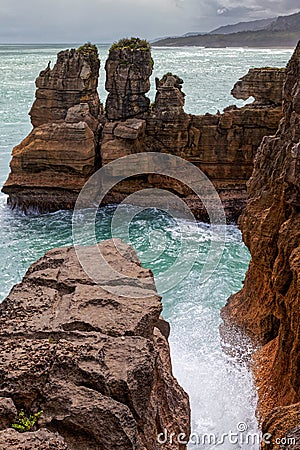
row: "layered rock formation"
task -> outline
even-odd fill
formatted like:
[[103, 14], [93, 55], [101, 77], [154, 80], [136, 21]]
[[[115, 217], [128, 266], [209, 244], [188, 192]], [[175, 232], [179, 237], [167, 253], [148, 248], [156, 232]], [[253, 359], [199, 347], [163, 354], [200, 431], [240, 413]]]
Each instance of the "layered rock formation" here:
[[46, 70], [42, 71], [36, 81], [37, 88], [35, 101], [30, 112], [32, 123], [34, 127], [32, 131], [21, 143], [13, 149], [10, 175], [4, 186], [3, 191], [9, 195], [9, 202], [12, 207], [20, 206], [23, 210], [34, 209], [41, 211], [51, 211], [72, 208], [81, 189], [89, 177], [99, 164], [99, 139], [101, 127], [99, 120], [101, 107], [97, 91], [99, 68], [100, 64], [96, 47], [88, 44], [76, 50], [59, 52], [56, 64], [52, 70], [48, 65]]
[[[188, 436], [190, 431], [189, 404], [188, 398], [173, 376], [168, 345], [168, 326], [160, 316], [162, 308], [161, 299], [157, 294], [151, 272], [142, 267], [133, 249], [119, 240], [100, 243], [99, 248], [105, 260], [118, 274], [114, 277], [108, 276], [103, 267], [102, 280], [100, 284], [93, 282], [82, 269], [73, 248], [65, 248], [52, 250], [30, 267], [21, 284], [15, 286], [0, 306], [1, 335], [0, 382], [0, 449], [47, 449], [94, 450], [101, 449], [152, 450], [158, 448], [157, 435], [165, 429], [170, 433], [184, 433]], [[29, 414], [42, 410], [43, 414], [39, 420], [39, 430], [21, 434], [9, 428], [14, 415], [21, 408]], [[113, 292], [114, 287], [118, 290], [121, 283], [126, 292], [126, 297]], [[184, 449], [185, 445], [165, 444], [166, 449]], [[2, 420], [1, 410], [10, 411], [9, 420]]]
[[[282, 116], [280, 92], [284, 76], [284, 70], [272, 69], [253, 69], [234, 86], [233, 93], [237, 98], [255, 96], [256, 102], [243, 108], [229, 107], [221, 114], [189, 115], [184, 110], [183, 80], [171, 73], [156, 81], [157, 95], [152, 106], [145, 94], [149, 89], [153, 63], [148, 42], [133, 38], [122, 40], [112, 46], [106, 65], [106, 88], [109, 92], [106, 104], [106, 116], [99, 117], [99, 100], [96, 92], [99, 64], [96, 51], [89, 43], [80, 50], [60, 53], [55, 67], [42, 72], [37, 81], [37, 99], [31, 111], [33, 125], [38, 125], [26, 139], [13, 150], [10, 175], [2, 190], [9, 195], [9, 202], [12, 207], [19, 206], [25, 211], [31, 208], [46, 211], [74, 207], [78, 193], [90, 175], [100, 167], [120, 157], [146, 151], [169, 153], [186, 159], [201, 169], [210, 179], [220, 195], [229, 221], [235, 221], [244, 207], [246, 199], [246, 183], [252, 172], [255, 153], [264, 136], [275, 134]], [[169, 189], [184, 199], [198, 219], [207, 220], [207, 213], [201, 202], [189, 188], [174, 180], [166, 179], [158, 174], [151, 173], [118, 184], [105, 199], [105, 203], [116, 203], [143, 186]]]
[[[265, 138], [257, 153], [254, 170], [248, 186], [249, 199], [245, 210], [240, 219], [240, 226], [243, 233], [243, 238], [251, 253], [252, 258], [243, 289], [231, 298], [222, 313], [226, 324], [233, 323], [247, 332], [260, 347], [254, 356], [256, 377], [259, 395], [259, 410], [264, 432], [272, 433], [272, 444], [266, 444], [263, 448], [278, 449], [275, 439], [290, 435], [299, 436], [300, 404], [300, 318], [299, 313], [300, 297], [299, 293], [300, 267], [300, 97], [300, 42], [287, 67], [286, 80], [283, 93], [284, 103], [284, 118], [275, 136]], [[300, 448], [299, 439], [298, 444], [290, 448]]]
[[36, 80], [36, 99], [30, 111], [32, 126], [37, 127], [45, 123], [54, 122], [65, 118], [69, 108], [80, 103], [88, 103], [91, 114], [97, 119], [100, 111], [100, 103], [97, 91], [100, 64], [96, 48], [91, 45], [86, 45], [81, 47], [77, 50], [73, 49], [60, 52], [57, 57], [57, 61], [53, 68], [50, 68], [50, 62], [46, 69], [42, 71]]
[[285, 78], [285, 69], [273, 68], [265, 67], [267, 68], [256, 69], [258, 68], [250, 69], [248, 73], [237, 82], [231, 92], [234, 98], [246, 100], [252, 96], [256, 99], [254, 104], [261, 105], [273, 104], [279, 106], [282, 104], [282, 89]]
[[109, 120], [121, 120], [142, 115], [149, 110], [150, 101], [145, 95], [150, 89], [150, 83], [149, 79], [152, 73], [153, 63], [151, 56], [150, 46], [147, 42], [137, 39], [124, 39], [115, 44], [111, 47], [105, 68], [106, 70], [106, 81], [105, 88], [109, 93], [106, 102], [106, 115]]
[[[246, 87], [250, 96], [257, 96], [260, 100], [260, 104], [248, 105], [242, 108], [228, 107], [223, 114], [190, 115], [184, 112], [184, 95], [182, 91], [183, 80], [169, 72], [160, 80], [156, 80], [157, 93], [154, 104], [144, 118], [129, 122], [111, 121], [104, 126], [103, 139], [101, 146], [101, 163], [106, 164], [120, 157], [143, 151], [149, 151], [169, 153], [185, 158], [201, 169], [214, 184], [222, 200], [228, 221], [235, 221], [246, 204], [246, 183], [253, 169], [253, 161], [256, 151], [264, 136], [275, 134], [282, 114], [280, 97], [273, 101], [267, 100], [263, 103], [264, 82], [268, 86], [268, 90], [272, 92], [271, 85], [278, 92], [280, 81], [282, 88], [284, 70], [273, 70], [257, 69], [248, 74], [239, 84], [245, 95]], [[118, 184], [106, 199], [106, 203], [119, 202], [136, 190], [138, 186], [170, 189], [183, 198], [198, 219], [207, 220], [207, 214], [202, 204], [190, 189], [175, 180], [168, 180], [157, 174], [146, 174], [141, 178], [128, 181]], [[128, 134], [126, 130], [133, 125], [138, 132]], [[252, 89], [248, 88], [252, 79]]]

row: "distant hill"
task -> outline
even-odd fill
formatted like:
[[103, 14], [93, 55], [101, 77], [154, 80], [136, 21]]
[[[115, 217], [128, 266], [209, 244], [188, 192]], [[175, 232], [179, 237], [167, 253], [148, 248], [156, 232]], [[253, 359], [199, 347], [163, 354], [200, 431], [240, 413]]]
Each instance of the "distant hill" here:
[[[200, 34], [195, 35], [190, 33], [186, 36], [170, 38], [165, 38], [154, 42], [152, 46], [167, 46], [171, 47], [182, 46], [197, 46], [213, 48], [236, 47], [253, 47], [268, 48], [285, 47], [290, 48], [295, 46], [300, 39], [300, 12], [287, 16], [281, 16], [276, 19], [269, 19], [272, 21], [267, 23], [265, 28], [247, 31], [245, 30], [227, 33], [228, 27], [222, 27], [212, 32], [204, 35]], [[233, 27], [244, 24], [243, 23], [232, 25]], [[243, 25], [247, 26], [252, 22], [247, 22]], [[226, 32], [221, 33], [222, 28]], [[219, 30], [218, 35], [214, 32]], [[262, 21], [253, 21], [257, 23]]]
[[300, 12], [287, 16], [280, 16], [272, 23], [267, 27], [268, 30], [275, 31], [299, 31], [300, 29]]
[[300, 39], [300, 31], [294, 32], [269, 31], [263, 30], [262, 31], [258, 31], [234, 33], [226, 35], [200, 35], [188, 37], [169, 38], [157, 41], [151, 45], [156, 46], [165, 46], [169, 47], [186, 46], [198, 46], [212, 48], [237, 47], [275, 48], [294, 48]]
[[222, 26], [210, 32], [209, 34], [228, 34], [245, 31], [256, 31], [264, 29], [270, 25], [275, 21], [276, 21], [276, 17], [274, 18], [264, 19], [251, 21], [247, 22], [241, 22], [231, 25]]

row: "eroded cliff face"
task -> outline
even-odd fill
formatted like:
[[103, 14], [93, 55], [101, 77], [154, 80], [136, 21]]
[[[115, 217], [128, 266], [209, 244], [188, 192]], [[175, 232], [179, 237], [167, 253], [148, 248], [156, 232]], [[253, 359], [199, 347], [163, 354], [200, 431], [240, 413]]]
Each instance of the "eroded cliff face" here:
[[17, 146], [13, 149], [10, 167], [11, 171], [2, 191], [9, 195], [8, 201], [12, 208], [17, 206], [26, 211], [32, 209], [45, 212], [72, 208], [80, 191], [87, 180], [99, 164], [99, 139], [101, 128], [99, 117], [101, 107], [97, 90], [99, 70], [100, 64], [96, 47], [87, 44], [77, 50], [64, 51], [59, 53], [56, 63], [52, 69], [48, 66], [46, 70], [42, 71], [36, 81], [37, 88], [35, 101], [30, 112], [33, 128], [32, 132]]
[[77, 50], [73, 49], [60, 52], [57, 57], [57, 61], [52, 70], [50, 67], [50, 62], [46, 69], [42, 71], [36, 80], [36, 99], [30, 111], [31, 122], [35, 128], [45, 123], [57, 121], [61, 119], [65, 119], [68, 109], [73, 106], [82, 103], [88, 103], [91, 115], [97, 118], [100, 111], [100, 103], [97, 91], [100, 62], [96, 50], [92, 46], [85, 45]]
[[[12, 207], [18, 206], [26, 211], [31, 208], [43, 211], [73, 208], [78, 194], [89, 176], [100, 167], [120, 157], [146, 151], [169, 153], [186, 159], [201, 169], [214, 184], [222, 200], [228, 221], [235, 221], [245, 206], [246, 198], [246, 183], [252, 173], [254, 157], [263, 137], [275, 134], [282, 114], [280, 93], [285, 73], [284, 69], [253, 69], [235, 85], [232, 93], [238, 98], [256, 97], [255, 103], [241, 108], [232, 107], [226, 108], [223, 114], [189, 115], [184, 110], [183, 80], [170, 72], [156, 82], [157, 93], [152, 106], [146, 95], [149, 89], [153, 63], [149, 43], [138, 39], [125, 39], [112, 46], [106, 65], [106, 88], [108, 92], [105, 114], [100, 116], [101, 107], [96, 89], [99, 66], [97, 51], [90, 43], [76, 51], [61, 52], [53, 69], [48, 68], [38, 76], [36, 99], [31, 111], [33, 131], [13, 152], [10, 175], [2, 190], [9, 195], [9, 202]], [[141, 187], [168, 189], [183, 198], [198, 219], [209, 220], [203, 205], [191, 190], [177, 181], [150, 173], [119, 183], [106, 197], [104, 203], [118, 203]]]
[[[246, 183], [252, 173], [254, 156], [264, 136], [275, 134], [282, 116], [281, 97], [278, 93], [279, 86], [283, 84], [285, 71], [277, 69], [256, 69], [255, 73], [249, 72], [246, 83], [253, 81], [252, 90], [248, 89], [248, 96], [244, 92], [244, 97], [257, 96], [260, 100], [259, 104], [248, 105], [242, 108], [228, 107], [223, 114], [190, 115], [184, 112], [184, 94], [182, 90], [183, 80], [171, 73], [166, 74], [161, 80], [156, 80], [157, 93], [154, 104], [142, 118], [129, 119], [124, 121], [109, 121], [104, 127], [101, 154], [102, 163], [106, 164], [120, 157], [144, 151], [169, 153], [186, 159], [201, 169], [213, 183], [221, 198], [228, 221], [236, 221], [246, 203]], [[138, 186], [169, 189], [184, 199], [197, 218], [201, 220], [208, 220], [206, 210], [195, 194], [176, 180], [170, 180], [156, 174], [145, 174], [144, 176], [119, 183], [106, 198], [106, 203], [119, 202], [135, 191]], [[272, 92], [272, 100], [263, 100], [263, 91], [267, 98], [267, 92]], [[246, 81], [242, 80], [238, 83], [243, 87]], [[260, 74], [258, 83], [256, 74]], [[263, 86], [267, 83], [267, 91]]]
[[258, 69], [256, 68], [252, 69], [235, 84], [231, 92], [234, 98], [246, 100], [252, 96], [255, 98], [255, 104], [260, 105], [272, 104], [275, 105], [280, 105], [282, 101], [282, 89], [285, 78], [285, 69], [265, 67], [265, 68]]
[[[249, 199], [245, 210], [240, 219], [240, 224], [244, 241], [251, 252], [252, 258], [243, 289], [237, 294], [231, 297], [223, 311], [223, 318], [228, 327], [232, 322], [247, 332], [257, 344], [259, 349], [254, 355], [255, 365], [255, 373], [259, 395], [259, 412], [263, 425], [263, 431], [272, 433], [273, 444], [266, 444], [263, 448], [274, 449], [280, 448], [275, 443], [275, 438], [285, 436], [287, 432], [299, 437], [300, 401], [300, 317], [299, 313], [300, 295], [300, 131], [300, 43], [297, 47], [288, 65], [283, 93], [284, 117], [275, 136], [265, 138], [257, 153], [254, 170], [248, 186]], [[298, 439], [298, 445], [290, 448], [300, 448], [300, 443]]]
[[[156, 291], [152, 273], [142, 267], [133, 248], [118, 241], [109, 240], [98, 245], [105, 260], [120, 276], [108, 276], [103, 267], [102, 281], [96, 284], [85, 274], [77, 258], [74, 248], [65, 248], [52, 250], [30, 267], [21, 284], [15, 286], [0, 306], [1, 335], [0, 382], [0, 449], [50, 449], [91, 450], [100, 449], [153, 450], [159, 447], [156, 436], [165, 429], [170, 433], [190, 435], [190, 413], [188, 397], [173, 377], [168, 342], [168, 325], [160, 316], [162, 308], [161, 300]], [[43, 411], [39, 421], [39, 430], [21, 434], [9, 428], [19, 410], [24, 409], [28, 414]], [[184, 450], [184, 444], [166, 444], [163, 448]], [[120, 284], [126, 291], [126, 296], [117, 295]]]
[[108, 58], [106, 62], [106, 81], [105, 88], [109, 93], [106, 102], [106, 115], [109, 120], [125, 120], [132, 117], [141, 116], [148, 111], [149, 107], [150, 101], [145, 95], [150, 89], [150, 77], [152, 73], [153, 63], [151, 56], [150, 44], [136, 39], [136, 44], [134, 49], [127, 46], [132, 40], [124, 40], [123, 44], [114, 44], [110, 50]]

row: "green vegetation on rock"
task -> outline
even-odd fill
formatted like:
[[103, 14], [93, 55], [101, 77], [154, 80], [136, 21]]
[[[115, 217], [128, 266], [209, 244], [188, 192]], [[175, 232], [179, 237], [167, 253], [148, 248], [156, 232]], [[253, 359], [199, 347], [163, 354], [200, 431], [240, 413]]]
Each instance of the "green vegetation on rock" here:
[[98, 60], [99, 57], [98, 52], [96, 45], [92, 44], [89, 42], [88, 42], [78, 48], [77, 51], [87, 57], [92, 57], [93, 59]]
[[40, 416], [42, 415], [43, 411], [40, 411], [32, 415], [26, 416], [25, 411], [21, 410], [15, 420], [15, 423], [14, 423], [10, 426], [21, 433], [35, 430], [35, 427]]
[[110, 49], [110, 52], [114, 50], [118, 50], [127, 49], [135, 50], [150, 51], [151, 49], [150, 43], [146, 40], [134, 37], [130, 37], [132, 38], [124, 38], [118, 41], [113, 43]]

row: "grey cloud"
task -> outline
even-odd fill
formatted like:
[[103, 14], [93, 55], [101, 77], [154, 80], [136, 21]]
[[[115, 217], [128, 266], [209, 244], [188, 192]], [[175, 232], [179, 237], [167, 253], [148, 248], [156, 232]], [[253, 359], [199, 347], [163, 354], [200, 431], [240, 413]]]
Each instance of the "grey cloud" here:
[[17, 0], [0, 0], [0, 42], [82, 42], [88, 40], [96, 42], [109, 42], [125, 36], [140, 36], [150, 39], [160, 36], [182, 34], [189, 31], [208, 31], [218, 26], [230, 23], [291, 13], [295, 12], [300, 7], [297, 0], [249, 0], [243, 3], [237, 0], [91, 0], [87, 2], [80, 0]]

